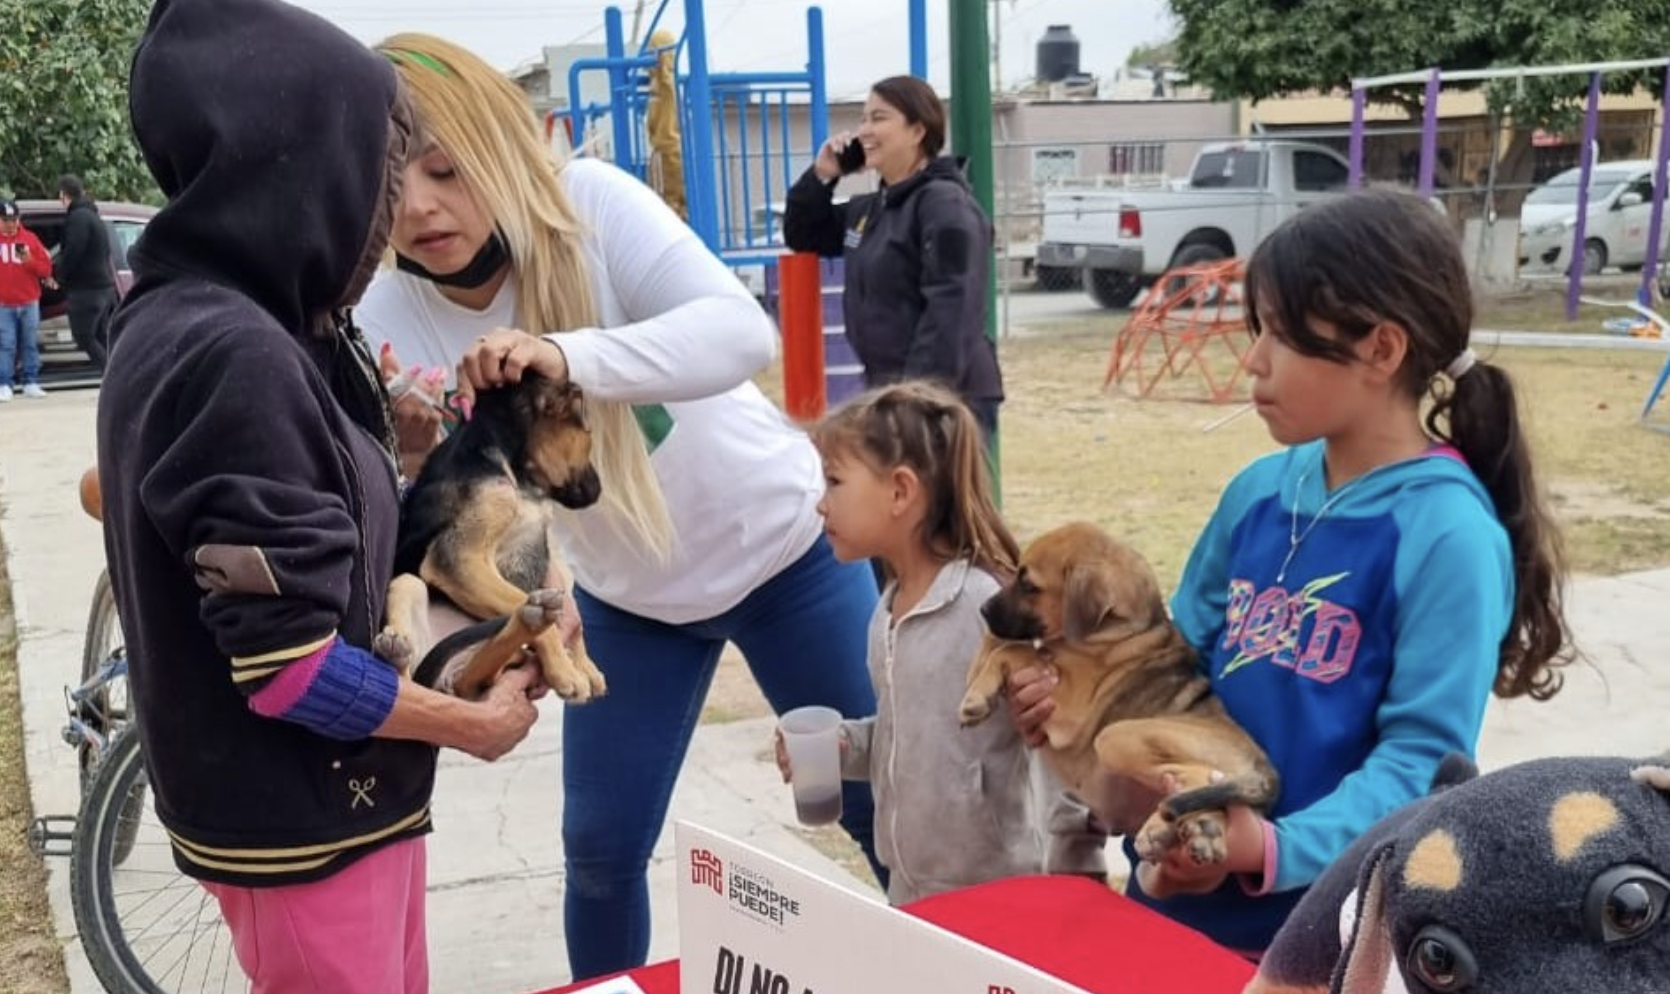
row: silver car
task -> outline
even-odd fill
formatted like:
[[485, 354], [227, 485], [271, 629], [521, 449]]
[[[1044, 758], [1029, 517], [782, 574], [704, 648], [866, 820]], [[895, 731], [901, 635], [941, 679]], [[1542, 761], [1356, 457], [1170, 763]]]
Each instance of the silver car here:
[[[1653, 197], [1654, 160], [1625, 160], [1593, 165], [1582, 253], [1583, 273], [1594, 274], [1609, 266], [1640, 268], [1645, 260]], [[1519, 264], [1522, 270], [1566, 273], [1575, 254], [1574, 247], [1580, 169], [1575, 168], [1562, 172], [1530, 192], [1523, 204], [1520, 220]], [[1670, 218], [1666, 219], [1660, 234], [1660, 260], [1670, 245]]]

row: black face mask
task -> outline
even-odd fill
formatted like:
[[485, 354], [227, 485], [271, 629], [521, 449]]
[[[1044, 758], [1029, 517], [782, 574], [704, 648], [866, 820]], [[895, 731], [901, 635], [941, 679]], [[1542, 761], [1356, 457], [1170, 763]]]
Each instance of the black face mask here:
[[419, 263], [401, 254], [396, 253], [397, 268], [440, 285], [470, 289], [478, 288], [489, 282], [510, 259], [500, 234], [495, 230], [467, 265], [460, 270], [447, 274], [437, 274], [430, 271]]

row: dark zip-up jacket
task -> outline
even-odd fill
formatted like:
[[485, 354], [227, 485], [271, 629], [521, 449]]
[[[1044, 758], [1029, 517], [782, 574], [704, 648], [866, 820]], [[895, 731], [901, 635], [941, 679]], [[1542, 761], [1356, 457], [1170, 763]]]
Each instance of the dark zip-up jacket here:
[[66, 213], [60, 250], [54, 264], [55, 278], [69, 292], [110, 288], [115, 286], [108, 233], [94, 203], [85, 196], [71, 202]]
[[181, 870], [199, 878], [247, 886], [291, 884], [327, 877], [364, 853], [427, 831], [436, 751], [425, 743], [375, 738], [342, 742], [252, 711], [247, 699], [307, 652], [336, 638], [366, 649], [380, 627], [395, 547], [398, 501], [389, 421], [370, 357], [340, 311], [366, 285], [384, 243], [411, 122], [389, 64], [317, 16], [271, 0], [158, 0], [134, 58], [130, 94], [133, 128], [148, 165], [169, 199], [133, 251], [138, 281], [118, 312], [97, 415], [106, 543], [130, 664], [130, 680], [151, 787]]
[[785, 205], [784, 232], [789, 248], [845, 259], [844, 329], [865, 369], [866, 384], [873, 387], [909, 378], [934, 378], [970, 401], [1001, 401], [1003, 393], [995, 347], [985, 333], [993, 232], [955, 161], [942, 156], [903, 182], [840, 204], [833, 203], [834, 183], [825, 183], [809, 168], [791, 189]]

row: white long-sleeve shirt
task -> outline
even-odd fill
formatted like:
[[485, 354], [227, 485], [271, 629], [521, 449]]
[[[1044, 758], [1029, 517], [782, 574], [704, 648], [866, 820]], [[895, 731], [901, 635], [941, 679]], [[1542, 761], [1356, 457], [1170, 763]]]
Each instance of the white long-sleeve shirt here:
[[[675, 543], [666, 562], [618, 537], [602, 504], [576, 513], [579, 527], [562, 529], [562, 553], [581, 587], [608, 603], [631, 613], [678, 625], [721, 615], [808, 550], [823, 527], [815, 508], [823, 490], [821, 463], [809, 440], [749, 380], [776, 354], [775, 327], [738, 280], [649, 188], [608, 163], [582, 159], [568, 162], [559, 177], [585, 229], [582, 243], [600, 326], [550, 334], [567, 358], [571, 379], [593, 398], [664, 407], [673, 427], [650, 456], [674, 527]], [[487, 308], [479, 312], [450, 302], [427, 280], [393, 270], [381, 272], [354, 313], [375, 348], [389, 341], [402, 363], [452, 368], [472, 341], [496, 327], [518, 327], [515, 276], [506, 281]]]

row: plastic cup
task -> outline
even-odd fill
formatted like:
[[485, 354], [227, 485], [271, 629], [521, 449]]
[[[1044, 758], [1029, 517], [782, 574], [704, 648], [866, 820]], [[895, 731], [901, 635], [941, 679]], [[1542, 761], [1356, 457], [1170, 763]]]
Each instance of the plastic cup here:
[[830, 707], [808, 706], [791, 710], [780, 717], [779, 727], [791, 765], [791, 781], [798, 820], [804, 825], [821, 825], [837, 821], [842, 811], [842, 783], [840, 766], [839, 733], [844, 716]]

